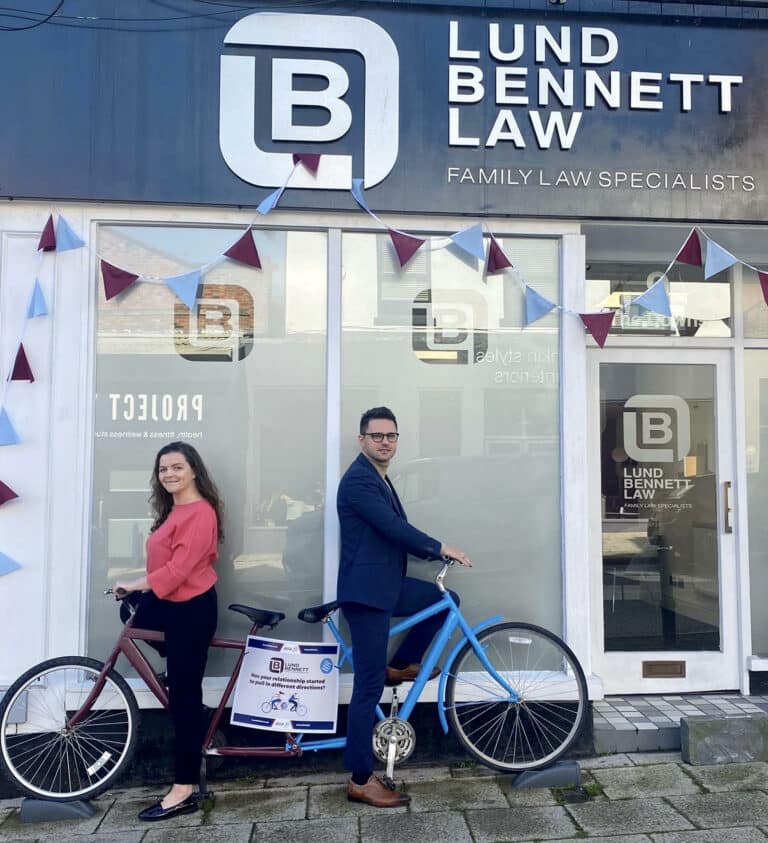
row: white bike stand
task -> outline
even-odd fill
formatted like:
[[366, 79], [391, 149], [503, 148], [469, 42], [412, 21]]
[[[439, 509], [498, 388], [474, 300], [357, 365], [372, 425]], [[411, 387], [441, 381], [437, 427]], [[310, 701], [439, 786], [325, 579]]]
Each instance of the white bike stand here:
[[580, 766], [577, 761], [557, 761], [551, 766], [537, 770], [527, 771], [513, 775], [511, 783], [512, 788], [525, 788], [540, 787], [549, 788], [556, 787], [560, 788], [577, 786], [581, 784]]
[[65, 820], [88, 819], [95, 814], [96, 810], [90, 802], [81, 800], [62, 802], [30, 798], [22, 798], [19, 818], [22, 823], [39, 823]]

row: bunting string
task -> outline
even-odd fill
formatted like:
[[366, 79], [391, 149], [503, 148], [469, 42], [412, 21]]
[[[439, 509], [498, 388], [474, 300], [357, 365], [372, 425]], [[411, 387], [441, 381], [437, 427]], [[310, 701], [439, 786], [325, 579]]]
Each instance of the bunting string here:
[[[37, 247], [38, 258], [23, 324], [0, 390], [0, 447], [18, 444], [21, 439], [6, 408], [10, 385], [14, 381], [26, 381], [29, 386], [36, 382], [32, 364], [36, 356], [24, 345], [30, 320], [50, 315], [40, 280], [45, 254], [53, 251], [55, 260], [58, 254], [83, 248], [98, 260], [106, 299], [110, 300], [127, 292], [136, 282], [166, 285], [190, 311], [195, 307], [198, 289], [207, 271], [227, 259], [261, 270], [261, 261], [253, 234], [259, 216], [265, 216], [277, 206], [298, 167], [302, 166], [315, 175], [322, 164], [320, 154], [295, 153], [283, 184], [263, 199], [256, 208], [256, 215], [227, 250], [207, 263], [177, 275], [159, 278], [113, 264], [91, 247], [78, 235], [60, 212], [51, 211], [42, 229]], [[438, 250], [453, 247], [479, 262], [484, 261], [483, 280], [513, 270], [523, 297], [525, 329], [555, 310], [576, 317], [600, 348], [604, 346], [617, 313], [617, 309], [604, 307], [599, 312], [583, 313], [574, 311], [548, 299], [528, 283], [506, 254], [493, 232], [483, 223], [476, 223], [447, 236], [423, 237], [390, 226], [369, 207], [364, 195], [363, 179], [352, 179], [350, 191], [356, 203], [388, 233], [401, 267], [405, 266], [420, 249]], [[636, 306], [668, 318], [677, 332], [677, 320], [673, 319], [667, 287], [669, 273], [677, 263], [701, 267], [705, 281], [739, 263], [757, 274], [764, 302], [768, 307], [768, 273], [738, 258], [719, 244], [698, 226], [694, 226], [660, 277], [631, 303]], [[20, 494], [0, 478], [0, 507], [20, 499]], [[0, 550], [0, 577], [22, 566]]]

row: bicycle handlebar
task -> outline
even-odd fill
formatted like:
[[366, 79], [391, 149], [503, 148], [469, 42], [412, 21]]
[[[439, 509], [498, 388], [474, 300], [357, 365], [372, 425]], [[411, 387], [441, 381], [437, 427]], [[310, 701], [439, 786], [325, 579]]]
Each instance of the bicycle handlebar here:
[[120, 588], [116, 589], [110, 588], [104, 589], [104, 595], [114, 595], [116, 600], [123, 600], [128, 596], [128, 592], [124, 589]]
[[435, 584], [440, 591], [444, 593], [446, 589], [444, 585], [444, 579], [450, 567], [451, 567], [458, 561], [452, 557], [443, 556], [439, 557], [442, 562], [441, 568], [435, 579]]

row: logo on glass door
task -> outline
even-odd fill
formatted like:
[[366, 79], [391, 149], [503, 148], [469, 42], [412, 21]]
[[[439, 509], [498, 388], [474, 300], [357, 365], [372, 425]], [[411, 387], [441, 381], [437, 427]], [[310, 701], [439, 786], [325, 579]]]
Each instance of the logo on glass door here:
[[174, 340], [176, 352], [187, 360], [198, 362], [234, 362], [245, 359], [253, 348], [254, 336], [254, 301], [249, 291], [237, 285], [213, 284], [202, 287], [194, 309], [190, 311], [183, 303], [176, 301], [174, 307]]
[[417, 358], [428, 364], [465, 364], [478, 361], [488, 349], [488, 320], [486, 303], [480, 295], [470, 290], [440, 290], [439, 301], [434, 301], [433, 290], [427, 289], [420, 292], [414, 300], [412, 311], [412, 347]]
[[687, 403], [681, 397], [670, 395], [634, 395], [625, 402], [623, 414], [624, 448], [628, 456], [638, 462], [673, 462], [686, 456], [690, 448], [690, 413]]

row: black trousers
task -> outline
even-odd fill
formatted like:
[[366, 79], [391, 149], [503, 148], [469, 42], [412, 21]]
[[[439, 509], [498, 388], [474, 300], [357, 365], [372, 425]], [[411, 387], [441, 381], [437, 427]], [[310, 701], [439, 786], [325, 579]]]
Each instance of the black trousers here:
[[138, 628], [157, 630], [165, 633], [165, 653], [167, 660], [167, 669], [170, 711], [174, 727], [175, 765], [175, 784], [198, 784], [202, 745], [206, 726], [203, 715], [202, 686], [209, 646], [217, 625], [217, 601], [215, 587], [202, 594], [182, 603], [158, 599], [151, 591], [141, 594], [137, 607], [134, 625]]
[[[398, 602], [391, 612], [356, 603], [344, 603], [341, 607], [348, 624], [353, 651], [354, 676], [353, 689], [348, 711], [347, 741], [344, 756], [345, 768], [353, 772], [364, 773], [373, 771], [375, 761], [372, 746], [372, 734], [376, 718], [375, 710], [383, 691], [391, 617], [410, 616], [436, 603], [442, 597], [434, 583], [407, 577], [403, 581]], [[411, 628], [391, 661], [392, 666], [404, 667], [421, 661], [432, 640], [445, 621], [445, 614], [441, 612]], [[457, 593], [450, 591], [456, 603], [460, 602]]]

